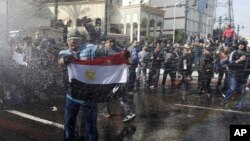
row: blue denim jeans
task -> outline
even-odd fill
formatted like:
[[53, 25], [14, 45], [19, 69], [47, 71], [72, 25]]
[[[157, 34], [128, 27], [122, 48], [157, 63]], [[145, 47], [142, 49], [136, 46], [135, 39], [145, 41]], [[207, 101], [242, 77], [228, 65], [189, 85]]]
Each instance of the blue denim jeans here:
[[235, 108], [241, 109], [243, 105], [244, 100], [245, 90], [246, 84], [244, 79], [238, 79], [235, 77], [230, 77], [229, 80], [228, 86], [228, 90], [227, 90], [225, 98], [223, 99], [223, 103], [228, 103], [228, 102], [235, 92], [240, 92], [240, 98], [239, 102], [234, 106], [236, 106]]
[[97, 121], [97, 107], [95, 102], [90, 102], [90, 103], [86, 105], [82, 105], [71, 100], [72, 99], [66, 98], [65, 110], [64, 121], [64, 141], [74, 141], [75, 139], [75, 134], [76, 120], [78, 112], [81, 106], [82, 106], [83, 110], [83, 119], [81, 119], [85, 124], [85, 141], [98, 141]]
[[128, 91], [130, 92], [134, 91], [135, 84], [136, 78], [136, 69], [137, 65], [133, 64], [129, 66], [129, 72], [127, 86]]
[[233, 38], [227, 37], [225, 37], [225, 46], [227, 47], [231, 47], [232, 46], [234, 41], [233, 42]]

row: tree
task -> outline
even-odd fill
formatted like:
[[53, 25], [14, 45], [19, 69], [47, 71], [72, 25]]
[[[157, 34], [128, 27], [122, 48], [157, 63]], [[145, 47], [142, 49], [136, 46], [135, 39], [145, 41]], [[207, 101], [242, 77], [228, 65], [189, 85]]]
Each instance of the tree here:
[[178, 29], [180, 30], [175, 30], [175, 40], [178, 42], [183, 42], [184, 40], [184, 30], [182, 29]]
[[77, 21], [80, 17], [82, 13], [82, 7], [81, 5], [74, 4], [67, 6], [62, 6], [59, 8], [69, 14], [69, 17], [72, 23], [72, 25], [71, 23], [73, 29], [77, 29]]

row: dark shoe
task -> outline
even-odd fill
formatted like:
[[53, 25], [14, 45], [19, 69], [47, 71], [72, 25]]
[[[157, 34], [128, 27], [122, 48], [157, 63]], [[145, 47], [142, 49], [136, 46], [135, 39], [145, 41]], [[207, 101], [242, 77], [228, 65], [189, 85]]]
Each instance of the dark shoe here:
[[78, 141], [85, 141], [85, 136], [80, 136], [82, 137], [79, 137], [75, 140]]

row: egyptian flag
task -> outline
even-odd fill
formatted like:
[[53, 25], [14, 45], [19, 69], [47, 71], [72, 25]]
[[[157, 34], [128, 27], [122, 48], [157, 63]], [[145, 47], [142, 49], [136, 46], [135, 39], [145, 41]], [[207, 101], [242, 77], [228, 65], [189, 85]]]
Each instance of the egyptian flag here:
[[84, 100], [89, 99], [99, 99], [96, 101], [100, 101], [100, 99], [102, 99], [101, 101], [107, 97], [111, 92], [114, 88], [127, 82], [128, 70], [128, 60], [125, 56], [124, 53], [120, 53], [115, 55], [96, 59], [83, 61], [84, 60], [74, 60], [73, 62], [68, 65], [68, 74], [70, 82], [70, 86], [72, 91], [72, 95], [71, 96], [76, 99]]

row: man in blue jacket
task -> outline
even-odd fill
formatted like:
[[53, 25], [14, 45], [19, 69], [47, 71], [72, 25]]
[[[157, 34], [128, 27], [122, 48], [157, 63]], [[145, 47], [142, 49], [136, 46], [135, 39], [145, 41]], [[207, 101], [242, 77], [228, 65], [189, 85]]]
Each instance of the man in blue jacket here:
[[[83, 118], [85, 126], [85, 140], [88, 141], [98, 141], [97, 120], [97, 107], [96, 103], [94, 99], [87, 99], [85, 100], [81, 99], [77, 99], [72, 96], [73, 94], [71, 86], [69, 86], [67, 91], [65, 107], [64, 122], [64, 141], [71, 141], [75, 140], [75, 130], [77, 114], [78, 114], [80, 108], [82, 108], [83, 112]], [[69, 32], [68, 31], [67, 38], [68, 49], [60, 51], [59, 56], [59, 64], [64, 65], [68, 65], [73, 59], [73, 58], [85, 60], [92, 59], [94, 56], [94, 54], [96, 46], [91, 44], [87, 44], [80, 46], [81, 40], [81, 36], [78, 30], [73, 30]], [[71, 80], [68, 81], [71, 82]]]
[[130, 51], [130, 59], [129, 74], [128, 79], [127, 88], [130, 94], [132, 94], [134, 90], [136, 79], [136, 69], [140, 64], [139, 60], [138, 51], [137, 46], [138, 48], [138, 43], [135, 39], [131, 44], [131, 46], [129, 46], [127, 50]]

